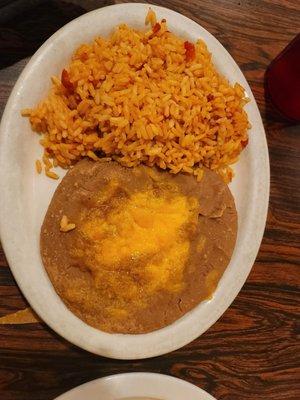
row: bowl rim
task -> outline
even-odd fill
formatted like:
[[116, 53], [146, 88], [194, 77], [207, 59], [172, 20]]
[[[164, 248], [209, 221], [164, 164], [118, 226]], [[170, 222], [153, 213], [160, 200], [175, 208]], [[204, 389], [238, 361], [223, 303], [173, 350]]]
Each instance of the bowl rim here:
[[[93, 332], [93, 339], [72, 333], [66, 326], [60, 327], [58, 323], [41, 312], [39, 305], [30, 298], [19, 274], [18, 267], [14, 265], [14, 244], [9, 240], [11, 237], [2, 217], [9, 207], [4, 185], [2, 189], [3, 196], [0, 202], [0, 236], [2, 240], [2, 244], [12, 272], [17, 283], [27, 300], [39, 316], [55, 331], [70, 342], [90, 352], [107, 357], [119, 359], [139, 359], [162, 355], [180, 348], [198, 337], [213, 325], [227, 309], [240, 291], [250, 272], [261, 243], [266, 221], [269, 197], [270, 175], [268, 149], [263, 125], [256, 102], [249, 86], [240, 69], [228, 52], [217, 39], [197, 23], [181, 14], [167, 8], [143, 3], [124, 3], [104, 7], [85, 14], [71, 21], [56, 32], [42, 45], [32, 57], [20, 75], [11, 93], [3, 114], [0, 129], [0, 177], [3, 177], [1, 166], [5, 164], [5, 156], [4, 151], [9, 123], [13, 117], [10, 111], [14, 104], [18, 99], [18, 94], [22, 89], [22, 85], [34, 64], [40, 61], [47, 50], [59, 37], [77, 26], [79, 22], [88, 21], [90, 17], [99, 14], [99, 19], [112, 10], [116, 12], [141, 10], [146, 11], [150, 6], [157, 12], [176, 17], [188, 25], [195, 28], [203, 36], [218, 48], [240, 75], [240, 81], [245, 88], [251, 100], [251, 105], [261, 134], [260, 141], [264, 157], [260, 161], [262, 170], [251, 190], [260, 198], [260, 217], [252, 227], [252, 233], [257, 236], [248, 255], [247, 267], [242, 270], [240, 276], [232, 283], [222, 299], [222, 305], [217, 303], [216, 308], [210, 316], [202, 323], [197, 319], [196, 310], [205, 303], [214, 303], [210, 300], [202, 302], [191, 311], [169, 326], [150, 333], [137, 335], [109, 334], [91, 327], [85, 324], [89, 329], [84, 332]], [[248, 213], [255, 218], [256, 209], [253, 205]], [[181, 332], [180, 338], [175, 334]], [[65, 310], [66, 316], [71, 317]]]

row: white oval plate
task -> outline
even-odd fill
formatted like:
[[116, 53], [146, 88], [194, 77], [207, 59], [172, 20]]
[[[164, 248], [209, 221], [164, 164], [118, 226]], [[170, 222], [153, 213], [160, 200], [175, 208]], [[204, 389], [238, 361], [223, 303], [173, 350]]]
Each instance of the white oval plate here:
[[[249, 144], [235, 167], [236, 176], [231, 186], [238, 212], [239, 226], [237, 241], [232, 259], [211, 300], [203, 302], [190, 312], [171, 325], [152, 333], [137, 335], [108, 334], [88, 326], [67, 309], [54, 290], [42, 265], [39, 249], [39, 239], [40, 227], [47, 208], [58, 183], [35, 172], [34, 161], [41, 156], [42, 149], [38, 142], [40, 137], [31, 131], [28, 119], [21, 117], [20, 112], [23, 108], [35, 106], [46, 94], [50, 86], [50, 75], [60, 75], [62, 68], [67, 64], [74, 49], [81, 43], [91, 41], [96, 35], [108, 35], [117, 24], [125, 22], [132, 26], [143, 29], [145, 16], [149, 6], [145, 4], [120, 4], [99, 9], [84, 15], [66, 25], [47, 40], [31, 59], [20, 76], [12, 92], [3, 115], [0, 131], [0, 176], [1, 188], [0, 211], [0, 232], [3, 245], [10, 267], [19, 286], [30, 304], [39, 316], [54, 330], [66, 339], [82, 348], [100, 355], [122, 359], [135, 359], [157, 356], [180, 348], [206, 331], [226, 310], [239, 292], [251, 269], [259, 248], [264, 229], [267, 212], [269, 191], [269, 166], [267, 145], [263, 126], [257, 106], [248, 84], [238, 66], [219, 42], [203, 28], [193, 21], [169, 9], [152, 6], [159, 18], [166, 18], [170, 29], [179, 35], [190, 40], [204, 39], [213, 55], [213, 60], [220, 71], [232, 82], [239, 82], [244, 86], [251, 101], [246, 107], [252, 127], [250, 134]], [[60, 171], [61, 178], [64, 171]]]
[[196, 386], [177, 378], [165, 375], [152, 373], [124, 373], [97, 379], [79, 386], [56, 398], [55, 400], [80, 400], [84, 399], [93, 400], [188, 400], [215, 400], [211, 395]]

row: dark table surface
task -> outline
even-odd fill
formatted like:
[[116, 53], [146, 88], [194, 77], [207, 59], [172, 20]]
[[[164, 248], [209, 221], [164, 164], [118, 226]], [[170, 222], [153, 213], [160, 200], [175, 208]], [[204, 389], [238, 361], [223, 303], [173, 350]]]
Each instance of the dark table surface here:
[[[231, 306], [214, 326], [198, 339], [181, 349], [165, 356], [139, 361], [116, 361], [89, 354], [60, 338], [43, 323], [19, 325], [0, 325], [0, 400], [49, 400], [71, 388], [98, 377], [122, 372], [145, 371], [169, 374], [182, 378], [203, 388], [218, 399], [235, 400], [300, 400], [300, 347], [297, 338], [297, 315], [299, 318], [300, 248], [300, 126], [293, 126], [278, 119], [266, 103], [264, 96], [263, 81], [265, 69], [272, 60], [300, 30], [300, 0], [187, 0], [166, 0], [155, 2], [173, 9], [195, 20], [215, 36], [228, 50], [242, 69], [253, 91], [263, 118], [268, 141], [271, 166], [271, 193], [267, 224], [262, 244], [253, 269], [243, 288]], [[114, 3], [110, 1], [78, 1], [71, 2], [51, 1], [3, 1], [0, 5], [0, 24], [0, 109], [2, 113], [10, 92], [19, 74], [37, 47], [57, 29], [71, 19], [88, 10]], [[0, 249], [0, 316], [14, 312], [28, 306], [13, 278], [4, 255]]]

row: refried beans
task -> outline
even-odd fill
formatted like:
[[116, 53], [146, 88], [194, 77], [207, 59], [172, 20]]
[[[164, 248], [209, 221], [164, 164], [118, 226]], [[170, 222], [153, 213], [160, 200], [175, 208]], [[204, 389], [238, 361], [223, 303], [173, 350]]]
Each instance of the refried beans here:
[[146, 333], [163, 327], [175, 321], [202, 301], [211, 297], [231, 257], [235, 244], [237, 228], [237, 215], [233, 198], [228, 187], [216, 173], [206, 169], [202, 181], [198, 183], [193, 176], [181, 174], [177, 175], [143, 166], [128, 169], [115, 162], [95, 162], [84, 159], [71, 168], [58, 187], [49, 206], [41, 231], [41, 253], [44, 265], [56, 291], [69, 309], [85, 322], [103, 331], [118, 333]]

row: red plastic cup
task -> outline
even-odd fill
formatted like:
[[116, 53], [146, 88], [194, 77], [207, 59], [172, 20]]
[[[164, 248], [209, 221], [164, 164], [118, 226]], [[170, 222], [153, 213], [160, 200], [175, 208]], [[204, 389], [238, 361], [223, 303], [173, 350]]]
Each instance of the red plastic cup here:
[[265, 82], [267, 94], [272, 104], [279, 114], [290, 121], [295, 122], [300, 122], [300, 34], [298, 34], [286, 48], [272, 61], [267, 70], [265, 76]]

